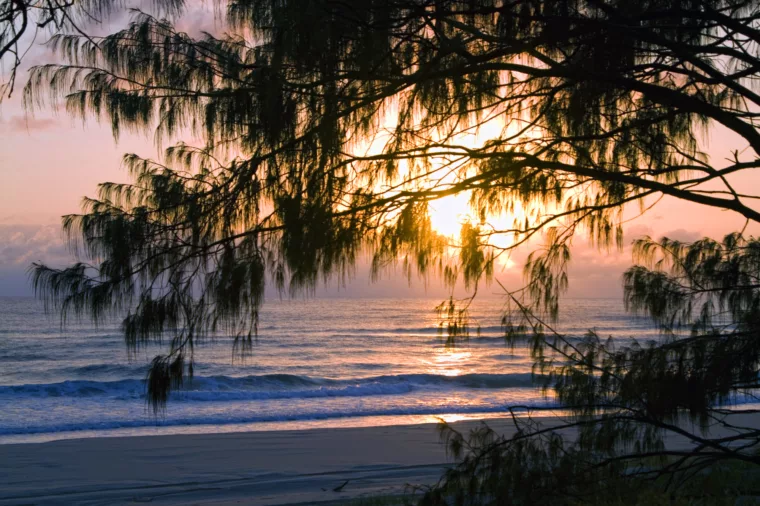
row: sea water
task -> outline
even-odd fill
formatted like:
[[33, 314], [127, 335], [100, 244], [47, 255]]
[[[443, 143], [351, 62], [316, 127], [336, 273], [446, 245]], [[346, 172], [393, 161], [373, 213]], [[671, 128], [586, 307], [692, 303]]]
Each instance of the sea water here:
[[[152, 357], [166, 350], [166, 344], [150, 344], [130, 356], [117, 321], [96, 326], [88, 321], [70, 321], [62, 328], [58, 314], [46, 314], [40, 302], [32, 298], [0, 298], [0, 443], [43, 441], [70, 437], [292, 429], [320, 426], [369, 426], [504, 416], [513, 406], [549, 408], [557, 404], [532, 381], [530, 351], [524, 345], [507, 346], [501, 324], [503, 301], [499, 299], [476, 299], [471, 308], [472, 321], [480, 326], [480, 336], [475, 333], [451, 346], [438, 332], [437, 299], [328, 299], [267, 301], [262, 309], [258, 338], [244, 361], [233, 354], [233, 337], [221, 335], [196, 347], [193, 379], [171, 395], [165, 410], [155, 413], [146, 403], [144, 378]], [[581, 337], [590, 329], [605, 337], [646, 341], [657, 338], [657, 331], [648, 320], [625, 313], [621, 300], [581, 299], [564, 301], [556, 330], [572, 337]]]

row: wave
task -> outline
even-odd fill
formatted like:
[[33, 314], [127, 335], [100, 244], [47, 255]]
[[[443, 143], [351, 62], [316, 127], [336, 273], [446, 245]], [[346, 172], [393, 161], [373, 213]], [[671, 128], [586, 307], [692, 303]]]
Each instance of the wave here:
[[[27, 425], [14, 427], [0, 426], [0, 435], [53, 433], [92, 430], [107, 430], [129, 428], [194, 426], [205, 425], [233, 425], [278, 422], [321, 420], [360, 417], [391, 416], [466, 414], [480, 414], [507, 413], [514, 404], [507, 403], [498, 405], [490, 404], [461, 406], [457, 404], [429, 406], [412, 406], [359, 410], [355, 409], [328, 411], [321, 411], [293, 414], [273, 414], [269, 415], [247, 414], [231, 415], [222, 413], [196, 417], [186, 417], [180, 416], [163, 419], [148, 417], [126, 420], [96, 421], [92, 420], [46, 425]], [[551, 401], [537, 400], [529, 402], [519, 401], [520, 407], [543, 408], [553, 408], [559, 406]]]
[[[192, 416], [192, 409], [183, 411], [170, 411], [171, 415], [166, 418], [147, 416], [126, 419], [61, 421], [51, 419], [49, 423], [26, 423], [14, 426], [4, 425], [0, 421], [0, 435], [40, 434], [85, 431], [103, 431], [119, 429], [135, 429], [153, 427], [212, 426], [222, 426], [266, 423], [307, 421], [386, 416], [416, 416], [498, 414], [503, 413], [506, 417], [512, 408], [527, 409], [562, 409], [561, 405], [555, 401], [542, 398], [497, 402], [485, 402], [474, 404], [443, 403], [430, 405], [394, 406], [371, 408], [364, 408], [360, 405], [331, 410], [311, 410], [306, 412], [261, 414], [257, 412], [221, 412]], [[752, 396], [736, 396], [726, 407], [757, 403], [757, 399]]]
[[[386, 375], [354, 379], [335, 379], [283, 374], [254, 375], [241, 377], [219, 376], [195, 377], [185, 383], [184, 388], [173, 393], [172, 399], [182, 401], [233, 401], [293, 398], [342, 397], [355, 397], [402, 394], [421, 389], [497, 389], [529, 387], [533, 385], [533, 376], [529, 373], [513, 373], [509, 374], [468, 374], [457, 376], [450, 376], [430, 374], [412, 374]], [[70, 380], [57, 383], [0, 386], [0, 398], [93, 397], [101, 396], [123, 400], [141, 398], [145, 396], [145, 382], [137, 378], [113, 381]]]

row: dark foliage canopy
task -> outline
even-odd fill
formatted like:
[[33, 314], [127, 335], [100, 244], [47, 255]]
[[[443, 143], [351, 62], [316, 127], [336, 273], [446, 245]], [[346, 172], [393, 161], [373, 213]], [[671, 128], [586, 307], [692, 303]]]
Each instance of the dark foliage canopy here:
[[[581, 342], [550, 332], [559, 296], [566, 287], [571, 238], [580, 230], [602, 249], [622, 245], [622, 208], [629, 204], [645, 209], [664, 195], [723, 210], [758, 223], [757, 196], [736, 185], [737, 175], [760, 167], [757, 85], [760, 2], [745, 0], [359, 0], [231, 0], [226, 6], [228, 33], [194, 38], [175, 29], [170, 22], [137, 11], [128, 28], [103, 38], [59, 34], [51, 41], [64, 63], [34, 67], [24, 95], [29, 108], [61, 99], [71, 114], [108, 121], [117, 137], [123, 130], [154, 131], [157, 144], [179, 135], [202, 139], [200, 145], [173, 144], [160, 161], [125, 155], [134, 184], [102, 183], [98, 198], [84, 200], [84, 214], [64, 217], [64, 228], [83, 261], [62, 270], [35, 264], [32, 278], [39, 294], [64, 312], [97, 318], [126, 313], [123, 326], [128, 347], [169, 338], [169, 350], [154, 360], [149, 376], [150, 399], [158, 407], [192, 370], [194, 343], [221, 331], [234, 333], [243, 348], [254, 336], [267, 281], [290, 293], [313, 289], [321, 279], [347, 276], [362, 253], [372, 254], [375, 274], [400, 261], [411, 274], [441, 273], [452, 286], [460, 279], [471, 292], [490, 280], [496, 259], [540, 236], [545, 240], [525, 264], [526, 288], [510, 294], [504, 322], [509, 340], [530, 338], [537, 370], [570, 411], [581, 436], [572, 442], [527, 425], [519, 437], [503, 441], [487, 431], [476, 434], [462, 463], [426, 500], [499, 501], [523, 484], [523, 493], [576, 492], [556, 486], [547, 470], [560, 470], [580, 483], [595, 482], [596, 469], [626, 473], [626, 461], [648, 455], [675, 457], [681, 468], [730, 457], [749, 460], [758, 433], [741, 431], [743, 448], [679, 428], [683, 415], [703, 425], [732, 416], [715, 406], [757, 386], [760, 244], [740, 231], [719, 242], [641, 241], [635, 248], [640, 265], [625, 274], [626, 300], [631, 310], [651, 316], [663, 330], [663, 341], [619, 348], [592, 333]], [[455, 242], [435, 232], [427, 212], [430, 202], [455, 194], [467, 195], [474, 211]], [[705, 152], [704, 133], [716, 126], [728, 131], [737, 144], [732, 160], [711, 160]], [[699, 447], [687, 457], [666, 453], [661, 439], [668, 430], [692, 439]], [[451, 304], [440, 307], [452, 336], [467, 331], [466, 311]], [[540, 473], [506, 479], [528, 458]], [[454, 435], [453, 446], [466, 449], [463, 437]]]

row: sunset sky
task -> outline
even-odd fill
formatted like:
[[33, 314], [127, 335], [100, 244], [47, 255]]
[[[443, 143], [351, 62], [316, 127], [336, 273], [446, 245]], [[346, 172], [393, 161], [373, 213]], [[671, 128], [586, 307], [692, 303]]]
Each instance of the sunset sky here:
[[[157, 156], [157, 149], [150, 135], [124, 134], [116, 144], [108, 127], [91, 119], [85, 124], [66, 115], [65, 111], [41, 110], [30, 116], [26, 114], [21, 101], [21, 91], [29, 65], [53, 60], [53, 56], [42, 48], [35, 48], [29, 55], [19, 76], [16, 93], [0, 105], [0, 267], [0, 295], [31, 295], [26, 270], [32, 261], [42, 261], [57, 265], [69, 262], [71, 258], [62, 242], [58, 224], [60, 215], [78, 212], [81, 197], [95, 194], [96, 184], [105, 181], [128, 182], [127, 174], [120, 168], [121, 155], [127, 152], [153, 157]], [[737, 215], [665, 199], [652, 210], [626, 225], [626, 243], [643, 234], [691, 240], [703, 236], [717, 237], [743, 227], [743, 219]], [[620, 275], [631, 262], [630, 248], [608, 254], [591, 249], [580, 236], [574, 243], [574, 258], [571, 271], [570, 296], [620, 296]], [[434, 279], [427, 288], [417, 280], [411, 288], [401, 276], [389, 275], [387, 280], [371, 285], [366, 267], [360, 266], [353, 281], [344, 290], [332, 285], [320, 295], [381, 296], [439, 296], [445, 292]], [[742, 150], [745, 146], [719, 130], [713, 128], [708, 135], [709, 152], [713, 160], [727, 158], [733, 150]], [[214, 26], [213, 14], [206, 10], [196, 10], [183, 18], [184, 24], [198, 30], [205, 24]], [[514, 257], [516, 265], [497, 273], [497, 277], [514, 286], [520, 279], [520, 255]], [[752, 194], [760, 186], [760, 174], [735, 180], [739, 187]], [[441, 205], [439, 220], [457, 214]], [[628, 214], [635, 215], [635, 209], [630, 209]]]

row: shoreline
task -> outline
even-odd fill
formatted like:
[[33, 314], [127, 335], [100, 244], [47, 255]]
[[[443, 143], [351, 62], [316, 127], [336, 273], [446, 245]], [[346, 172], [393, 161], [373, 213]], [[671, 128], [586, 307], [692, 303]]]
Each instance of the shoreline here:
[[[506, 419], [510, 416], [508, 411], [495, 412], [435, 415], [387, 415], [332, 418], [305, 420], [288, 420], [271, 422], [232, 423], [223, 425], [213, 424], [164, 425], [159, 424], [142, 426], [101, 429], [86, 429], [55, 432], [0, 434], [0, 446], [22, 444], [41, 444], [59, 441], [84, 440], [89, 439], [178, 436], [226, 434], [242, 434], [254, 432], [285, 432], [330, 429], [384, 428], [385, 427], [427, 425], [435, 426], [441, 420], [455, 424]], [[561, 415], [562, 410], [554, 408], [534, 409], [525, 413], [515, 412], [516, 416], [530, 415], [553, 418]]]
[[[147, 502], [160, 505], [245, 504], [275, 505], [332, 502], [368, 496], [403, 494], [409, 485], [430, 485], [436, 482], [450, 463], [434, 423], [377, 427], [337, 428], [182, 435], [82, 438], [34, 444], [0, 444], [0, 505], [21, 504], [131, 504]], [[467, 421], [454, 424], [464, 430], [479, 422]], [[508, 420], [494, 418], [493, 424], [507, 424]], [[333, 490], [348, 481], [341, 490]]]

